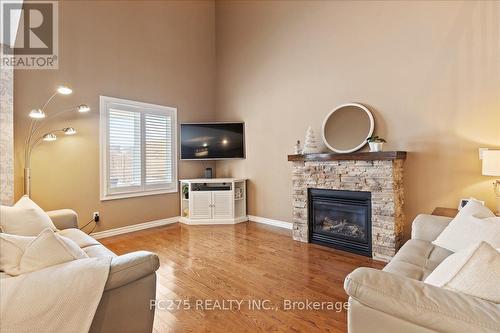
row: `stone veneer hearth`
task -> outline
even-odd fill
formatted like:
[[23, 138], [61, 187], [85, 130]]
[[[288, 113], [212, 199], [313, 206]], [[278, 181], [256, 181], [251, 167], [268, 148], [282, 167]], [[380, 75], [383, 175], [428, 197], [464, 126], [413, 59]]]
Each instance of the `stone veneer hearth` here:
[[404, 220], [403, 207], [404, 200], [403, 187], [403, 162], [406, 157], [406, 152], [392, 152], [370, 153], [363, 152], [348, 154], [329, 154], [289, 155], [288, 160], [293, 162], [293, 239], [304, 242], [308, 242], [308, 225], [307, 188], [359, 191], [369, 191], [372, 195], [372, 257], [377, 260], [388, 261], [393, 257], [402, 244]]

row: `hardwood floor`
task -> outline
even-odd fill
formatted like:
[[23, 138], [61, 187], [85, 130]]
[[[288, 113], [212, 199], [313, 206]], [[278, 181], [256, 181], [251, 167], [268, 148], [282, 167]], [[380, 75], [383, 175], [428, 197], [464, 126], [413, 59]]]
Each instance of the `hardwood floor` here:
[[[249, 222], [231, 226], [191, 226], [177, 224], [101, 239], [102, 243], [116, 253], [121, 254], [136, 250], [148, 250], [158, 254], [161, 265], [158, 271], [157, 300], [181, 300], [180, 309], [173, 303], [164, 301], [163, 306], [172, 306], [170, 310], [157, 308], [154, 326], [154, 332], [345, 332], [347, 311], [333, 311], [330, 307], [339, 306], [348, 299], [342, 286], [345, 276], [359, 266], [382, 268], [384, 263], [374, 261], [368, 258], [320, 246], [292, 241], [290, 230]], [[290, 301], [298, 301], [296, 307], [304, 305], [307, 301], [330, 302], [321, 304], [323, 310], [305, 309], [286, 309]], [[262, 308], [248, 306], [250, 300], [255, 300], [254, 306], [261, 302]], [[212, 310], [217, 304], [226, 308]], [[243, 302], [239, 306], [236, 301]]]

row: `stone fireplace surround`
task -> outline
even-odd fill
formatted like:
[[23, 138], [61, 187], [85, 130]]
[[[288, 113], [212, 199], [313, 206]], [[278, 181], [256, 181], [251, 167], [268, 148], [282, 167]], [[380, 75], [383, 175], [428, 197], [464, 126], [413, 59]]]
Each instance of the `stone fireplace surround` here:
[[404, 202], [403, 183], [403, 162], [406, 157], [406, 152], [397, 151], [372, 153], [368, 152], [362, 152], [347, 154], [323, 154], [289, 155], [287, 159], [293, 163], [293, 172], [292, 176], [293, 190], [293, 239], [298, 241], [309, 242], [308, 222], [307, 189], [312, 188], [371, 192], [372, 198], [372, 257], [377, 260], [388, 261], [393, 257], [402, 244], [404, 220], [403, 207]]

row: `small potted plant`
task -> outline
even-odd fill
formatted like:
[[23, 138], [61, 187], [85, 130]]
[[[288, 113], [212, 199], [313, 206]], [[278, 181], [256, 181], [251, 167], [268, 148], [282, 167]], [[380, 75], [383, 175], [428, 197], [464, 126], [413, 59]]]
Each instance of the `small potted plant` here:
[[367, 138], [367, 142], [369, 143], [370, 151], [373, 152], [379, 152], [383, 150], [383, 144], [387, 142], [386, 141], [384, 138], [377, 136], [371, 136]]
[[189, 186], [188, 184], [184, 184], [182, 187], [182, 192], [184, 196], [185, 199], [189, 199]]

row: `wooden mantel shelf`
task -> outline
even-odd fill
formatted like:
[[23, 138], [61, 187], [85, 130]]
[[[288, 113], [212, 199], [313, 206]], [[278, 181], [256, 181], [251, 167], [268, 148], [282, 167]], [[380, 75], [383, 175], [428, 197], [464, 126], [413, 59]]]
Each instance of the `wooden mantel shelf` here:
[[357, 152], [344, 154], [334, 153], [303, 154], [288, 155], [288, 161], [324, 161], [347, 160], [360, 160], [364, 161], [387, 160], [402, 160], [406, 159], [407, 152], [403, 151], [384, 151], [380, 152]]

